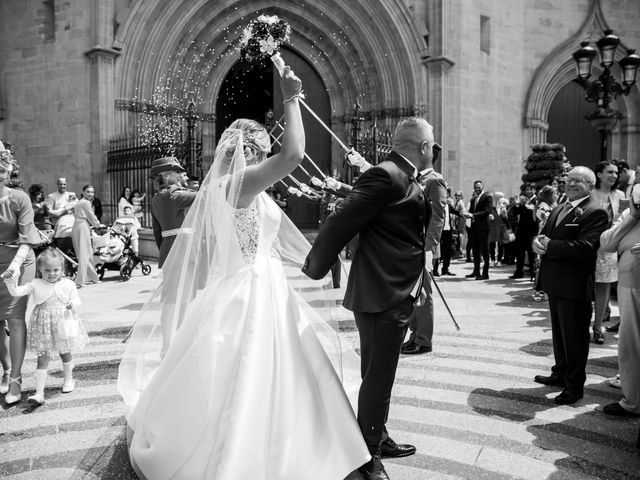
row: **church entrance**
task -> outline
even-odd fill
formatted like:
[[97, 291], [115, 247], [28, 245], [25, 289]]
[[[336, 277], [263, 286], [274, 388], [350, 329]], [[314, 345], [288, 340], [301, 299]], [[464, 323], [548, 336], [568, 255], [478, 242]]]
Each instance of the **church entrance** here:
[[[255, 69], [239, 61], [231, 69], [224, 80], [216, 101], [216, 142], [224, 130], [237, 118], [249, 118], [265, 124], [267, 113], [272, 110], [274, 120], [280, 121], [283, 111], [282, 98], [277, 70], [270, 64], [264, 69]], [[283, 49], [282, 54], [285, 61], [302, 81], [306, 102], [327, 125], [331, 125], [331, 114], [329, 99], [323, 80], [307, 60], [293, 51]], [[306, 137], [306, 153], [325, 175], [331, 175], [331, 135], [302, 107], [302, 113]], [[287, 214], [300, 228], [316, 228], [319, 222], [320, 208], [318, 202], [311, 202], [300, 197], [291, 196], [288, 203]], [[302, 163], [302, 168], [297, 168], [292, 174], [299, 182], [309, 184], [310, 175], [320, 177], [320, 173], [306, 158]], [[284, 181], [274, 187], [284, 191], [286, 186], [297, 186], [294, 180], [285, 178]], [[280, 151], [276, 141], [272, 139], [274, 153]], [[273, 132], [277, 135], [282, 131], [277, 127]]]
[[586, 166], [593, 169], [600, 160], [600, 133], [596, 131], [584, 116], [597, 108], [595, 104], [586, 102], [584, 96], [584, 90], [576, 83], [570, 82], [559, 90], [550, 107], [548, 118], [549, 126], [547, 137], [548, 143], [562, 143], [566, 148], [566, 156], [572, 166]]

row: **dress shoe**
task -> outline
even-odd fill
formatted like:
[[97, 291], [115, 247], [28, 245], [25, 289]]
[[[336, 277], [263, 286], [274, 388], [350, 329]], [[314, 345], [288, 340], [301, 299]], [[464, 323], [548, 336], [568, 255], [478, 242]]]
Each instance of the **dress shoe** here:
[[508, 278], [512, 279], [520, 279], [524, 278], [524, 273], [518, 272], [515, 273]]
[[595, 343], [599, 345], [603, 345], [605, 343], [605, 339], [604, 335], [600, 332], [599, 331], [595, 331], [593, 332], [593, 336], [592, 340], [594, 344]]
[[554, 400], [555, 404], [564, 405], [572, 404], [583, 398], [583, 393], [577, 392], [572, 392], [567, 390], [563, 390]]
[[480, 275], [478, 274], [480, 273], [474, 272], [471, 273], [464, 276], [467, 278], [474, 278]]
[[380, 446], [382, 458], [396, 458], [408, 456], [413, 455], [416, 451], [416, 447], [412, 445], [406, 444], [398, 444], [394, 442], [391, 438], [387, 438]]
[[364, 465], [357, 469], [366, 480], [390, 480], [390, 479], [386, 472], [382, 463], [380, 454], [374, 454], [371, 460]]
[[484, 275], [479, 275], [475, 277], [475, 280], [487, 280], [489, 279], [489, 275], [487, 274], [482, 274]]
[[621, 389], [621, 383], [620, 376], [618, 373], [615, 377], [609, 380], [609, 385], [614, 388]]
[[609, 326], [605, 328], [605, 331], [615, 333], [619, 331], [619, 329], [620, 323], [617, 323], [617, 324]]
[[447, 270], [448, 271], [443, 271], [442, 274], [444, 275], [451, 276], [455, 276], [456, 274], [451, 272]]
[[2, 380], [0, 384], [0, 394], [4, 394], [3, 395], [7, 393], [9, 389], [10, 371], [11, 370], [6, 370], [2, 376]]
[[401, 349], [401, 353], [409, 355], [414, 354], [430, 353], [432, 351], [432, 347], [419, 345], [411, 341], [411, 344], [406, 346], [404, 344]]
[[622, 417], [636, 417], [640, 416], [640, 414], [628, 411], [617, 402], [606, 405], [603, 408], [603, 412], [606, 414]]
[[5, 396], [5, 405], [12, 405], [18, 403], [22, 398], [21, 386], [22, 382], [22, 377], [20, 376], [16, 378], [11, 377], [9, 383], [9, 391], [11, 388], [11, 384], [18, 384], [19, 390], [17, 394], [7, 393]]
[[564, 387], [564, 380], [558, 376], [554, 374], [549, 376], [537, 375], [534, 378], [534, 382], [549, 386], [557, 386]]

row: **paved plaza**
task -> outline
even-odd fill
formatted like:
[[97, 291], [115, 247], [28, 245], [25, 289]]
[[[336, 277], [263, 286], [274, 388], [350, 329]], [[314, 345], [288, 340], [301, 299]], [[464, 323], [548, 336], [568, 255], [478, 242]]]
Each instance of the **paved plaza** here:
[[[436, 321], [433, 353], [414, 357], [402, 356], [394, 390], [388, 427], [395, 441], [416, 444], [418, 453], [408, 458], [384, 461], [392, 480], [427, 479], [549, 480], [640, 479], [640, 453], [634, 448], [640, 426], [638, 419], [617, 419], [603, 414], [600, 407], [618, 399], [621, 392], [607, 385], [617, 369], [617, 337], [608, 333], [605, 345], [591, 347], [585, 398], [572, 406], [556, 406], [551, 399], [559, 390], [533, 383], [533, 375], [548, 373], [552, 360], [550, 323], [545, 303], [532, 302], [530, 281], [508, 279], [513, 267], [492, 268], [488, 282], [463, 279], [472, 264], [457, 262], [451, 268], [458, 276], [437, 279], [462, 329], [456, 332], [440, 299], [436, 298]], [[129, 282], [120, 282], [116, 272], [107, 272], [103, 283], [81, 289], [82, 312], [92, 340], [86, 352], [76, 358], [78, 387], [72, 394], [61, 395], [62, 372], [59, 360], [52, 361], [44, 406], [33, 410], [24, 400], [15, 407], [0, 406], [0, 478], [9, 480], [108, 479], [128, 480], [136, 478], [128, 464], [125, 440], [125, 408], [115, 388], [118, 366], [124, 346], [122, 341], [159, 275], [154, 262], [151, 276], [143, 277], [137, 269]], [[26, 360], [24, 390], [32, 394], [35, 357], [30, 352]], [[342, 321], [342, 336], [357, 346], [357, 335], [350, 320]], [[342, 290], [334, 290], [336, 299], [341, 299]]]

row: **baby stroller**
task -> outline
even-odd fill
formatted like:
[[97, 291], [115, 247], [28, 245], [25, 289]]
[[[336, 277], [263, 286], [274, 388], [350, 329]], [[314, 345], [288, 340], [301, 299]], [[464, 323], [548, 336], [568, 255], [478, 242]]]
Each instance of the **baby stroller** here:
[[96, 272], [102, 280], [106, 270], [112, 270], [119, 271], [121, 280], [126, 281], [130, 279], [132, 271], [140, 264], [142, 273], [145, 277], [151, 273], [151, 266], [143, 262], [141, 258], [134, 254], [132, 246], [133, 240], [137, 240], [137, 231], [139, 223], [135, 217], [119, 217], [108, 230], [106, 234], [94, 240], [95, 255], [99, 257], [100, 263], [96, 263]]

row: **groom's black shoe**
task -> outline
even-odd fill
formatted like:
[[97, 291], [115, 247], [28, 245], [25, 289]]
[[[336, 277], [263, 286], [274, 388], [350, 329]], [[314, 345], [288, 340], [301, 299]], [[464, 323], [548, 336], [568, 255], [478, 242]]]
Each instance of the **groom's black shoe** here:
[[394, 458], [403, 457], [407, 456], [412, 455], [416, 452], [416, 447], [412, 445], [406, 444], [398, 444], [394, 442], [391, 438], [387, 438], [380, 446], [382, 458]]
[[429, 353], [432, 351], [432, 347], [419, 345], [415, 343], [411, 342], [411, 343], [407, 342], [408, 343], [403, 345], [401, 349], [401, 353], [407, 355], [416, 354]]
[[390, 479], [386, 472], [382, 463], [380, 454], [373, 454], [371, 460], [359, 468], [358, 470], [364, 478], [366, 480], [390, 480]]
[[552, 373], [550, 376], [536, 375], [534, 378], [534, 382], [549, 386], [555, 386], [564, 387], [564, 380], [556, 374]]

